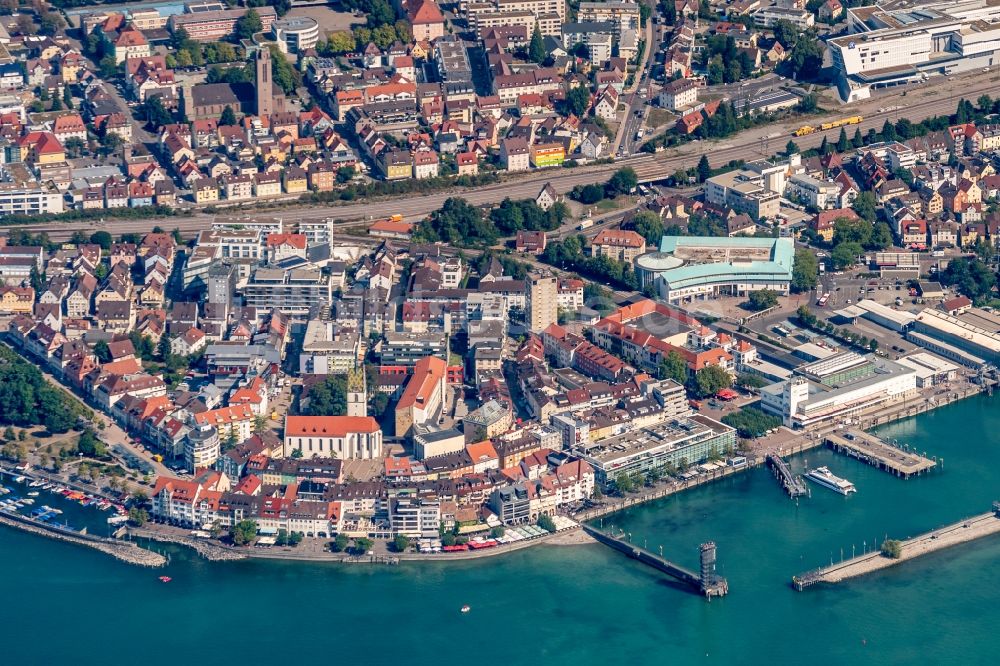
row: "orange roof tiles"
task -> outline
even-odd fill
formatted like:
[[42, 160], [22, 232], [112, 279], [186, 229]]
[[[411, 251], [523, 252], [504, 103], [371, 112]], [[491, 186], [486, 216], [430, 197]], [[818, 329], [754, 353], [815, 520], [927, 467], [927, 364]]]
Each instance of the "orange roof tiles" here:
[[285, 436], [330, 436], [343, 437], [350, 433], [356, 432], [373, 433], [379, 430], [378, 422], [371, 417], [335, 416], [287, 416], [285, 426]]
[[447, 371], [447, 363], [442, 359], [432, 356], [422, 358], [415, 364], [413, 373], [397, 405], [397, 409], [406, 409], [418, 404], [425, 405], [430, 402], [430, 397], [438, 384], [443, 381]]

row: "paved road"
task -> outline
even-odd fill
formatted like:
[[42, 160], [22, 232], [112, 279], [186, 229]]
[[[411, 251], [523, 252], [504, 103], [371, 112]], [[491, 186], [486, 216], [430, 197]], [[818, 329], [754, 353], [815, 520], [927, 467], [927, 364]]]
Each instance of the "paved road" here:
[[612, 155], [631, 155], [638, 147], [634, 134], [643, 124], [648, 109], [646, 102], [648, 97], [639, 93], [651, 91], [650, 73], [653, 62], [651, 54], [659, 45], [662, 40], [662, 25], [653, 22], [658, 16], [658, 12], [647, 20], [644, 30], [645, 45], [642, 62], [638, 64], [632, 87], [624, 91], [627, 96], [625, 114], [612, 147]]

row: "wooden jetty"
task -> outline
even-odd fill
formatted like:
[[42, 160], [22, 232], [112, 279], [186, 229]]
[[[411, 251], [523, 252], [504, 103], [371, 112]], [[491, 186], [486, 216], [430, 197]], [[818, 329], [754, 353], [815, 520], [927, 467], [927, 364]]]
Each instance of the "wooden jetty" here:
[[624, 533], [614, 535], [588, 525], [584, 524], [583, 529], [598, 541], [615, 549], [688, 585], [707, 597], [724, 596], [728, 591], [728, 584], [725, 578], [717, 575], [715, 570], [716, 558], [715, 544], [711, 542], [700, 545], [701, 567], [699, 575], [659, 555], [631, 543], [624, 537]]
[[818, 583], [835, 583], [877, 571], [917, 557], [962, 543], [1000, 533], [1000, 503], [995, 502], [993, 511], [972, 517], [900, 542], [899, 558], [888, 557], [877, 550], [834, 564], [792, 577], [792, 586], [799, 591]]
[[805, 483], [801, 477], [793, 474], [785, 461], [779, 455], [769, 454], [766, 459], [767, 464], [787, 494], [793, 499], [802, 496], [808, 495], [809, 491]]
[[854, 429], [840, 432], [832, 432], [825, 435], [824, 443], [835, 451], [852, 457], [904, 479], [923, 473], [935, 467], [937, 462], [913, 452], [904, 450], [887, 442], [872, 434]]

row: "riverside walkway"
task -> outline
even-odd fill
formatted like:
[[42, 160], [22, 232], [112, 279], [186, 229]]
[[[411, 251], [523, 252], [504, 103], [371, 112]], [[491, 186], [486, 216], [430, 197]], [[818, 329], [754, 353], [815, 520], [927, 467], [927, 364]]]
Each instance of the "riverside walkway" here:
[[825, 444], [835, 451], [857, 459], [896, 476], [907, 479], [936, 467], [936, 462], [914, 452], [894, 446], [875, 435], [852, 429], [845, 432], [833, 432], [825, 436]]
[[972, 517], [901, 542], [900, 554], [898, 558], [885, 557], [880, 551], [875, 551], [793, 577], [792, 584], [799, 591], [818, 583], [835, 583], [881, 570], [920, 556], [959, 544], [992, 535], [1000, 532], [1000, 503], [994, 503], [994, 511]]

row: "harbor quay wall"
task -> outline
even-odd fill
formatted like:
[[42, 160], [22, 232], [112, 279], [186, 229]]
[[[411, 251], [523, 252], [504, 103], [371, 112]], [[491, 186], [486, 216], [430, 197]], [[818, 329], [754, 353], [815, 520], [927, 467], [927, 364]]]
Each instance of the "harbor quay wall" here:
[[25, 516], [6, 512], [0, 515], [0, 524], [37, 535], [55, 539], [61, 541], [91, 548], [112, 556], [121, 561], [134, 565], [148, 567], [160, 567], [166, 565], [167, 561], [163, 555], [142, 548], [134, 544], [77, 533], [33, 521]]
[[133, 527], [126, 528], [129, 537], [146, 539], [155, 541], [180, 545], [190, 548], [203, 558], [210, 561], [233, 561], [246, 559], [248, 555], [236, 549], [227, 547], [204, 540], [161, 531], [157, 531]]
[[800, 591], [809, 586], [818, 583], [835, 583], [872, 573], [924, 555], [964, 543], [1000, 533], [1000, 515], [994, 511], [968, 518], [901, 542], [898, 558], [887, 557], [879, 551], [869, 553], [793, 577], [792, 585]]

